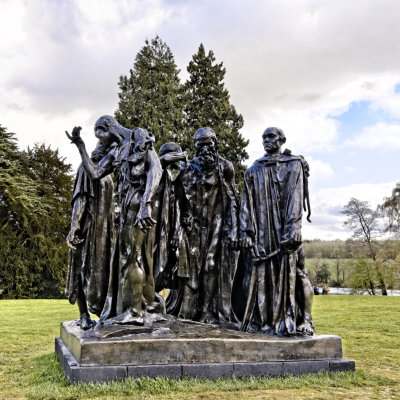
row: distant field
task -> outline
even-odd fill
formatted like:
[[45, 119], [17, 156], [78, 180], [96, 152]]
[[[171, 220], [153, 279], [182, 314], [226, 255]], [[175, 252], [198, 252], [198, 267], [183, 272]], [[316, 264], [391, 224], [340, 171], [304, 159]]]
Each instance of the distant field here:
[[319, 296], [314, 299], [314, 320], [318, 334], [333, 334], [342, 336], [344, 356], [356, 361], [356, 373], [321, 374], [267, 379], [221, 379], [217, 381], [187, 379], [179, 381], [160, 379], [144, 379], [96, 385], [88, 384], [68, 386], [54, 353], [54, 337], [58, 335], [60, 322], [78, 317], [77, 306], [70, 306], [66, 300], [0, 300], [0, 313], [2, 320], [0, 326], [0, 399], [7, 399], [204, 399], [341, 399], [400, 399], [400, 297], [356, 296]]

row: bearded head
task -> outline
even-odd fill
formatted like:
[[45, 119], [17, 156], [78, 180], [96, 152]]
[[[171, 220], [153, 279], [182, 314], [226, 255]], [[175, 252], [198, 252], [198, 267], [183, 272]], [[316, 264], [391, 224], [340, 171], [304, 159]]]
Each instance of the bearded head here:
[[212, 129], [208, 127], [204, 127], [197, 130], [194, 136], [194, 142], [196, 151], [196, 155], [202, 168], [206, 169], [210, 169], [214, 168], [217, 164], [218, 152], [218, 145], [217, 138], [215, 133]]

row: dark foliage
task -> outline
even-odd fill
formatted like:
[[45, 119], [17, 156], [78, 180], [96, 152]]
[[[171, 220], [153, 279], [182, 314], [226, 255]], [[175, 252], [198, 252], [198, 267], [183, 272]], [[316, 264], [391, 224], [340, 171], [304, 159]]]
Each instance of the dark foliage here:
[[[230, 104], [230, 97], [228, 91], [224, 85], [224, 79], [226, 71], [222, 63], [215, 63], [216, 60], [214, 54], [210, 49], [207, 55], [203, 44], [200, 44], [198, 51], [189, 63], [187, 70], [190, 75], [184, 86], [185, 98], [185, 129], [188, 137], [192, 137], [198, 128], [207, 126], [213, 129], [217, 134], [219, 145], [219, 153], [225, 158], [232, 162], [236, 175], [236, 182], [241, 186], [246, 168], [243, 163], [249, 157], [246, 148], [249, 142], [243, 138], [239, 131], [244, 124], [242, 115], [237, 112], [234, 106]], [[193, 153], [193, 146], [190, 151]]]
[[35, 145], [33, 149], [21, 152], [17, 147], [15, 135], [0, 126], [0, 289], [0, 298], [41, 298], [62, 296], [67, 262], [67, 249], [65, 243], [65, 237], [68, 232], [69, 204], [72, 187], [71, 166], [59, 157], [58, 152], [44, 146]]
[[165, 142], [173, 141], [178, 142], [184, 147], [185, 139], [183, 132], [182, 91], [179, 78], [179, 71], [176, 66], [172, 52], [166, 43], [157, 36], [153, 39], [145, 41], [145, 45], [137, 55], [133, 67], [127, 76], [121, 76], [119, 82], [119, 105], [115, 115], [119, 123], [128, 128], [142, 127], [153, 133], [156, 138], [156, 150]]

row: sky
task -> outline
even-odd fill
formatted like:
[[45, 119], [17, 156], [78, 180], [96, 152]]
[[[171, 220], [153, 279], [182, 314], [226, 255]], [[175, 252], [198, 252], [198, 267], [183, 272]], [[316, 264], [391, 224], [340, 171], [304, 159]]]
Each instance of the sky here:
[[231, 102], [244, 118], [243, 136], [250, 140], [248, 165], [263, 155], [261, 136], [264, 129], [270, 126], [279, 126], [287, 136], [286, 147], [306, 158], [312, 168], [309, 182], [312, 210], [312, 223], [303, 222], [303, 238], [329, 240], [350, 238], [351, 232], [343, 227], [343, 216], [339, 213], [352, 197], [369, 202], [373, 208], [390, 194], [400, 176], [400, 3], [396, 0], [331, 0], [242, 0], [129, 0], [0, 0], [0, 124], [16, 134], [21, 148], [43, 143], [59, 150], [62, 156], [76, 168], [79, 163], [79, 153], [63, 133], [80, 124], [88, 150], [94, 147], [93, 125], [99, 116], [114, 113], [118, 106], [118, 79], [129, 72], [137, 53], [144, 45], [145, 40], [159, 35], [171, 48], [183, 83], [187, 78], [186, 67], [201, 43], [215, 54], [217, 62], [223, 62], [226, 69], [225, 85], [231, 96]]

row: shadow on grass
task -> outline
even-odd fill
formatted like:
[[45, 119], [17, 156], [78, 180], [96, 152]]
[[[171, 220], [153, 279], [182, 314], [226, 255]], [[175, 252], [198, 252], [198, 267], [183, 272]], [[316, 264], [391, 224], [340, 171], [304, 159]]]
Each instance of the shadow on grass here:
[[99, 384], [85, 384], [69, 385], [65, 378], [57, 357], [53, 352], [32, 359], [32, 363], [27, 377], [28, 391], [27, 395], [31, 399], [63, 399], [67, 400], [101, 398], [123, 398], [128, 395], [133, 399], [142, 399], [154, 395], [189, 394], [211, 392], [236, 392], [256, 390], [276, 390], [301, 389], [306, 392], [334, 390], [338, 388], [352, 390], [363, 387], [390, 387], [398, 385], [396, 381], [375, 374], [371, 374], [359, 369], [355, 372], [321, 373], [296, 376], [286, 376], [274, 378], [223, 378], [215, 380], [197, 379], [186, 378], [178, 380], [159, 378], [155, 379], [151, 378], [129, 379], [121, 381]]

